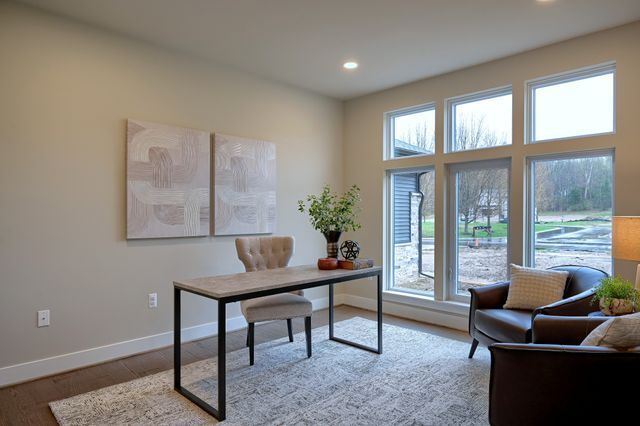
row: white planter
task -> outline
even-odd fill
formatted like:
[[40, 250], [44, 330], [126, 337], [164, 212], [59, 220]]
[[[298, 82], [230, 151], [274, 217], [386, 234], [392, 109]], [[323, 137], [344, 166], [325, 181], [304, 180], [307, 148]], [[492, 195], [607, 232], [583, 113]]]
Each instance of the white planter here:
[[599, 305], [602, 313], [607, 316], [617, 316], [629, 314], [634, 311], [634, 305], [631, 301], [623, 299], [601, 299]]

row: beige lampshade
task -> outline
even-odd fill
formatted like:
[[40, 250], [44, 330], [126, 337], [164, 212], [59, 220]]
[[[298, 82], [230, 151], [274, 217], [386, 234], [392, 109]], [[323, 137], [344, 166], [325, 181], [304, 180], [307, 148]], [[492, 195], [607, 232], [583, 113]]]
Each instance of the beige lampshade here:
[[616, 259], [640, 261], [640, 216], [614, 216], [612, 223], [612, 257]]

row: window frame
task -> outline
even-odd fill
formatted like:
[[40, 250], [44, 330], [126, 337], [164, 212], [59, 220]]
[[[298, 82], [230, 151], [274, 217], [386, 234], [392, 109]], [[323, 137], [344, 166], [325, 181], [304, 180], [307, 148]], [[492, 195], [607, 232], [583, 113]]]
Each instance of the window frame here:
[[384, 122], [384, 161], [402, 159], [407, 158], [432, 157], [436, 154], [438, 142], [436, 134], [434, 140], [434, 148], [433, 153], [419, 154], [407, 156], [395, 157], [393, 154], [395, 146], [395, 130], [394, 119], [398, 117], [429, 111], [434, 111], [434, 134], [435, 134], [436, 109], [436, 102], [430, 102], [422, 104], [386, 112], [385, 111], [383, 120]]
[[[525, 82], [525, 144], [536, 144], [607, 135], [612, 135], [616, 133], [617, 117], [616, 101], [617, 83], [617, 67], [615, 61], [604, 63], [577, 69], [539, 78], [532, 79]], [[602, 132], [548, 139], [537, 141], [535, 139], [535, 90], [537, 89], [605, 75], [613, 74], [613, 117], [612, 130], [608, 132]]]
[[[513, 99], [514, 101], [512, 84], [463, 95], [447, 98], [445, 100], [445, 154], [467, 152], [473, 152], [482, 150], [513, 146]], [[454, 109], [457, 105], [475, 102], [502, 96], [511, 95], [511, 99], [512, 103], [510, 120], [512, 125], [512, 137], [508, 144], [478, 148], [466, 150], [454, 150], [456, 131], [456, 119]]]
[[[394, 232], [395, 228], [394, 223], [394, 194], [393, 175], [397, 174], [430, 172], [434, 173], [434, 179], [436, 178], [436, 170], [434, 164], [407, 168], [401, 168], [387, 169], [385, 172], [385, 178], [386, 208], [387, 213], [385, 222], [386, 228], [384, 235], [383, 249], [385, 251], [383, 255], [384, 269], [384, 279], [383, 292], [403, 295], [411, 297], [418, 297], [433, 300], [436, 291], [435, 288], [433, 294], [419, 290], [409, 289], [394, 286], [394, 275], [395, 265], [394, 261], [395, 237]], [[434, 228], [439, 220], [434, 216]], [[434, 185], [438, 184], [434, 180]]]
[[[573, 151], [564, 153], [546, 154], [535, 156], [528, 156], [526, 159], [525, 182], [525, 192], [524, 215], [525, 223], [523, 229], [525, 234], [524, 237], [525, 246], [523, 259], [523, 263], [528, 267], [535, 267], [535, 210], [536, 206], [535, 199], [535, 179], [534, 166], [537, 161], [557, 161], [577, 159], [594, 158], [607, 156], [611, 158], [612, 165], [611, 190], [612, 216], [615, 209], [615, 149], [599, 149], [597, 150]], [[611, 276], [615, 273], [614, 268], [615, 264], [613, 256], [611, 256]]]
[[[415, 308], [461, 316], [468, 311], [469, 298], [464, 291], [457, 295], [458, 277], [451, 275], [454, 263], [457, 270], [458, 258], [450, 253], [456, 248], [458, 228], [457, 205], [452, 206], [452, 194], [456, 195], [457, 179], [452, 183], [451, 170], [489, 167], [491, 164], [508, 167], [509, 189], [509, 218], [506, 262], [516, 261], [529, 266], [535, 253], [533, 243], [535, 228], [532, 218], [534, 213], [532, 199], [535, 195], [531, 173], [532, 162], [543, 159], [566, 159], [608, 155], [612, 158], [612, 208], [615, 213], [615, 141], [606, 135], [617, 133], [617, 66], [615, 60], [555, 74], [548, 74], [528, 80], [526, 76], [499, 81], [503, 86], [450, 97], [428, 94], [424, 97], [435, 101], [383, 112], [383, 151], [381, 180], [383, 184], [383, 234], [382, 259], [384, 267], [383, 300]], [[433, 294], [393, 286], [393, 259], [395, 255], [393, 197], [391, 174], [397, 173], [419, 172], [431, 169], [435, 174], [435, 239], [436, 243], [434, 272], [435, 280]], [[601, 75], [613, 72], [613, 128], [611, 132], [554, 139], [535, 142], [530, 140], [533, 111], [532, 106], [533, 91], [540, 87]], [[453, 151], [455, 139], [455, 123], [454, 108], [463, 103], [486, 99], [507, 94], [511, 94], [511, 139], [509, 144], [462, 151]], [[435, 116], [435, 144], [433, 154], [420, 154], [403, 157], [394, 157], [393, 118], [432, 109]], [[575, 141], [532, 148], [529, 144], [551, 142], [567, 139]], [[602, 135], [584, 143], [584, 147], [580, 145], [581, 139]], [[451, 235], [452, 226], [456, 227], [456, 235]], [[522, 216], [515, 218], [514, 212], [520, 212]]]
[[506, 168], [508, 173], [509, 209], [509, 215], [507, 245], [507, 280], [510, 273], [508, 265], [512, 262], [512, 222], [511, 217], [513, 197], [512, 158], [504, 158], [449, 164], [447, 172], [447, 198], [446, 202], [447, 210], [445, 215], [446, 219], [446, 267], [445, 294], [447, 300], [469, 303], [470, 295], [461, 294], [457, 292], [458, 280], [458, 238], [459, 230], [457, 209], [458, 211], [457, 172], [466, 171]]

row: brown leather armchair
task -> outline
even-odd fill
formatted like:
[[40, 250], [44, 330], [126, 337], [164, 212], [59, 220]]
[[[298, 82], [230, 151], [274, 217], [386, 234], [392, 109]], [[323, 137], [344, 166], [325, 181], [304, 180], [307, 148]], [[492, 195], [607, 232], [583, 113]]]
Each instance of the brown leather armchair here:
[[509, 282], [499, 283], [487, 286], [470, 289], [471, 297], [469, 319], [469, 333], [473, 339], [468, 358], [472, 358], [479, 343], [487, 345], [504, 342], [513, 343], [530, 343], [532, 338], [532, 323], [537, 314], [568, 316], [585, 316], [596, 309], [591, 303], [594, 287], [598, 285], [601, 279], [609, 276], [606, 272], [589, 267], [568, 265], [554, 267], [550, 269], [569, 272], [563, 300], [536, 309], [532, 311], [522, 310], [502, 309], [508, 294]]
[[637, 392], [623, 390], [627, 385], [631, 390], [640, 380], [640, 348], [624, 351], [603, 347], [579, 346], [580, 342], [597, 326], [609, 318], [603, 317], [566, 317], [539, 315], [534, 320], [533, 344], [494, 344], [489, 347], [491, 354], [491, 372], [489, 396], [489, 420], [492, 425], [529, 425], [633, 423], [637, 416], [634, 408], [637, 404]]

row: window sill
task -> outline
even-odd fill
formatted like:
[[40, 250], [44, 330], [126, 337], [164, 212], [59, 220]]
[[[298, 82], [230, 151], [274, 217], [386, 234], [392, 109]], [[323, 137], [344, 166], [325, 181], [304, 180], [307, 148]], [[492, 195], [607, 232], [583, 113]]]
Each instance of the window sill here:
[[431, 157], [435, 157], [435, 153], [420, 153], [418, 154], [402, 156], [394, 157], [396, 156], [390, 156], [384, 159], [383, 161], [387, 162], [406, 159]]
[[525, 144], [526, 145], [544, 144], [545, 143], [561, 142], [569, 140], [574, 140], [594, 137], [609, 136], [616, 136], [616, 128], [612, 129], [614, 130], [597, 133], [593, 133], [582, 135], [578, 135], [562, 137], [552, 138], [548, 139], [536, 140], [528, 139]]
[[396, 247], [409, 247], [417, 243], [408, 242], [404, 242], [396, 243], [393, 245]]
[[383, 300], [385, 301], [412, 306], [459, 316], [464, 316], [468, 315], [469, 309], [469, 304], [467, 303], [455, 301], [442, 301], [436, 300], [431, 296], [423, 295], [391, 290], [385, 290], [383, 293]]

